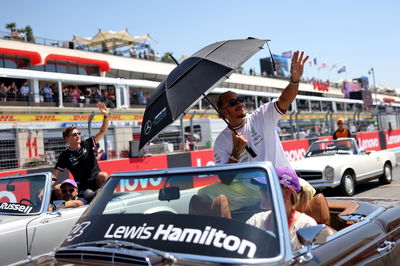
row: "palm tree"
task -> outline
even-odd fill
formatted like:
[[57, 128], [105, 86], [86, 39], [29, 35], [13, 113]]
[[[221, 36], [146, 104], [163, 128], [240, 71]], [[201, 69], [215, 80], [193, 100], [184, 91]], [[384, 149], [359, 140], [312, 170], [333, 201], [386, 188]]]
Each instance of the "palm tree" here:
[[6, 28], [10, 30], [11, 33], [14, 29], [15, 31], [16, 25], [16, 24], [17, 23], [14, 22], [6, 24]]

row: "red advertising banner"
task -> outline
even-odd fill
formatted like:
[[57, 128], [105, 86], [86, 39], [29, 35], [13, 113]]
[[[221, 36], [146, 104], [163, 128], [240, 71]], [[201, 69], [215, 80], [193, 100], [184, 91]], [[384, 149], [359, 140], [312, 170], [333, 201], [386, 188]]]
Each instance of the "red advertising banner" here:
[[101, 170], [106, 172], [110, 175], [115, 172], [128, 171], [148, 170], [155, 169], [163, 169], [168, 168], [167, 155], [163, 154], [164, 155], [155, 155], [146, 157], [142, 157], [125, 159], [105, 161], [99, 161], [99, 165]]
[[116, 192], [131, 192], [135, 191], [154, 190], [158, 190], [162, 188], [164, 186], [166, 179], [164, 178], [158, 177], [160, 178], [155, 178], [133, 179], [121, 179], [119, 184], [116, 188]]
[[191, 166], [199, 167], [200, 166], [210, 166], [215, 165], [214, 159], [213, 150], [200, 150], [198, 151], [194, 151], [190, 153], [191, 159]]
[[357, 141], [360, 148], [367, 150], [373, 150], [377, 151], [381, 150], [381, 146], [379, 136], [379, 132], [375, 131], [371, 132], [365, 132], [357, 133], [356, 136]]
[[393, 148], [400, 147], [400, 129], [395, 129], [393, 130], [388, 130], [384, 132], [386, 143], [386, 148], [388, 149]]
[[301, 140], [291, 140], [282, 142], [282, 144], [284, 151], [285, 155], [289, 161], [296, 161], [304, 158], [305, 155], [309, 145], [309, 140], [307, 139], [303, 139]]

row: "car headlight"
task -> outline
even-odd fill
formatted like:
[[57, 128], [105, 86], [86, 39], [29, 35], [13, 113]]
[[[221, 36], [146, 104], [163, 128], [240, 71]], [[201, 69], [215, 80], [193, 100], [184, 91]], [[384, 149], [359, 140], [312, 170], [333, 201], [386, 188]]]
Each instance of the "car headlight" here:
[[324, 170], [324, 174], [327, 180], [333, 180], [334, 176], [334, 168], [330, 166], [326, 166]]

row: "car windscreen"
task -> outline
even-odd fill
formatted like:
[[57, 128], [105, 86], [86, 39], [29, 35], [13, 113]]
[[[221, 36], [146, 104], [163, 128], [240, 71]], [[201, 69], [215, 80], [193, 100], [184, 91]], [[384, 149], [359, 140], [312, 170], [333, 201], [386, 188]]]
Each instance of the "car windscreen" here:
[[309, 148], [305, 156], [306, 157], [328, 156], [331, 155], [345, 155], [356, 154], [357, 150], [354, 144], [354, 142], [348, 139], [337, 139], [339, 140], [325, 141], [320, 141], [312, 143]]
[[84, 214], [70, 236], [64, 242], [63, 246], [85, 242], [109, 240], [127, 241], [169, 252], [188, 253], [197, 255], [236, 258], [269, 258], [279, 255], [279, 236], [276, 223], [276, 212], [273, 207], [271, 196], [271, 188], [265, 171], [258, 169], [246, 169], [246, 171], [236, 170], [230, 170], [211, 172], [204, 174], [175, 174], [154, 176], [132, 177], [127, 176], [119, 177], [112, 177], [102, 189], [101, 193]]
[[42, 208], [43, 201], [41, 196], [44, 190], [46, 181], [46, 175], [38, 175], [34, 176], [19, 178], [21, 177], [0, 179], [0, 214], [19, 215], [28, 215], [38, 213]]

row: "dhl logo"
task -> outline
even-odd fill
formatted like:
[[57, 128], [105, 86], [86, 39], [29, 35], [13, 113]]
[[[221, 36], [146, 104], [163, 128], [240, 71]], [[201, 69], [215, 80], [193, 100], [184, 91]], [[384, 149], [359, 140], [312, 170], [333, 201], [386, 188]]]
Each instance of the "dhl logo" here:
[[111, 115], [110, 118], [112, 120], [123, 120], [121, 117], [121, 115]]
[[88, 121], [89, 117], [89, 115], [73, 115], [73, 121]]
[[0, 118], [0, 122], [15, 122], [16, 120], [14, 116], [12, 115], [1, 115]]
[[41, 122], [56, 121], [57, 121], [56, 117], [53, 115], [51, 116], [35, 116], [35, 121]]

